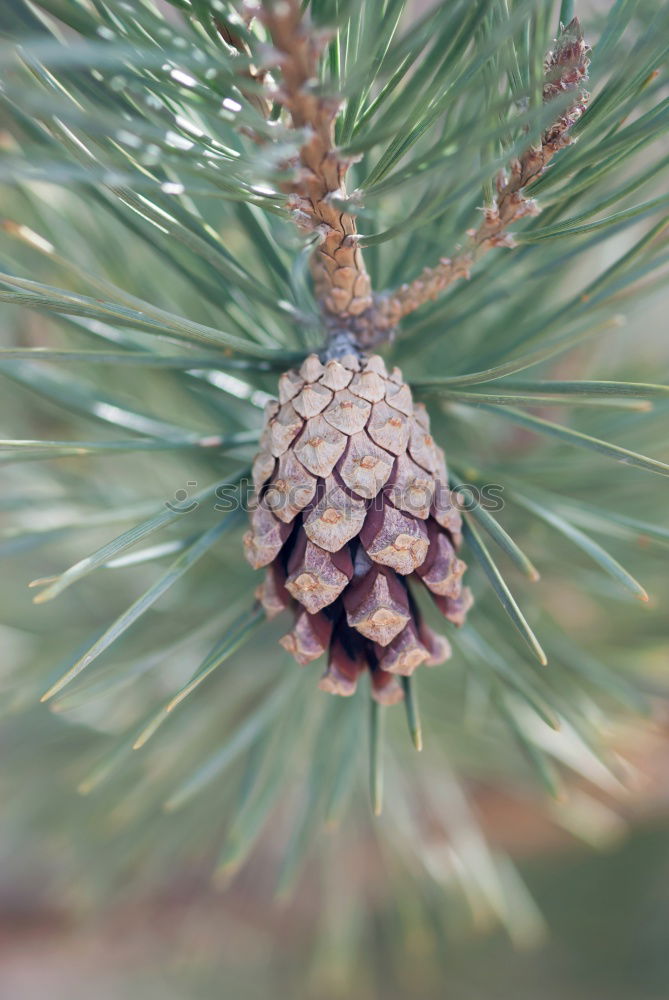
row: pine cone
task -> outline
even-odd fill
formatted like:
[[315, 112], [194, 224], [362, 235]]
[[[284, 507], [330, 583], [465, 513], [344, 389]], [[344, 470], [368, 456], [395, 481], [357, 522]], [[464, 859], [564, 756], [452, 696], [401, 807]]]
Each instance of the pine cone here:
[[348, 355], [322, 363], [314, 353], [305, 360], [299, 371], [289, 370], [279, 379], [279, 400], [268, 404], [260, 451], [252, 468], [257, 501], [251, 517], [252, 529], [244, 538], [247, 558], [254, 568], [268, 567], [264, 581], [256, 593], [270, 618], [289, 606], [295, 610], [294, 628], [279, 641], [303, 665], [328, 652], [328, 665], [319, 687], [343, 695], [353, 694], [361, 670], [370, 669], [374, 697], [385, 705], [402, 699], [402, 688], [396, 675], [410, 675], [419, 664], [435, 665], [450, 657], [449, 643], [425, 626], [409, 587], [409, 580], [422, 581], [446, 619], [460, 626], [472, 601], [470, 590], [461, 586], [465, 564], [456, 556], [461, 540], [461, 518], [450, 493], [443, 451], [434, 444], [425, 407], [415, 402], [397, 367], [389, 375], [381, 357]]

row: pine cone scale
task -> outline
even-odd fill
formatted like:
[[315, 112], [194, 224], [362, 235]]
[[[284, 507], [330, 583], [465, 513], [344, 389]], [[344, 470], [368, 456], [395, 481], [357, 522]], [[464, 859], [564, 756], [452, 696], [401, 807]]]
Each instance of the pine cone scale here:
[[350, 436], [344, 458], [339, 467], [339, 472], [346, 485], [354, 492], [366, 499], [372, 500], [389, 479], [394, 465], [394, 457], [372, 442], [365, 430]]

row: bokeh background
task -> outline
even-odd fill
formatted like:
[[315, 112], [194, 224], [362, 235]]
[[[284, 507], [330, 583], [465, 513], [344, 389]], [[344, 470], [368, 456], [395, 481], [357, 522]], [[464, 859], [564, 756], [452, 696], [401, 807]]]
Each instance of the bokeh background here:
[[[649, 611], [635, 609], [632, 673], [644, 676], [644, 710], [635, 718], [613, 719], [607, 739], [621, 763], [621, 784], [579, 799], [581, 779], [575, 780], [569, 811], [526, 784], [474, 773], [468, 787], [477, 817], [492, 846], [514, 860], [524, 884], [517, 913], [501, 927], [453, 877], [426, 883], [402, 857], [383, 850], [371, 823], [325, 829], [289, 897], [277, 896], [275, 875], [281, 849], [270, 826], [241, 874], [225, 889], [211, 883], [207, 846], [193, 848], [191, 863], [169, 867], [169, 842], [184, 831], [151, 826], [132, 864], [119, 864], [127, 849], [123, 813], [146, 788], [128, 781], [113, 810], [79, 802], [77, 744], [89, 756], [91, 731], [102, 738], [125, 725], [123, 698], [84, 710], [73, 701], [65, 725], [38, 702], [44, 662], [66, 661], [81, 620], [106, 620], [127, 602], [122, 583], [115, 586], [113, 607], [104, 609], [105, 582], [70, 591], [62, 604], [34, 607], [27, 583], [76, 561], [103, 538], [92, 519], [85, 536], [59, 530], [68, 517], [67, 469], [76, 488], [89, 475], [92, 510], [105, 489], [136, 505], [203, 479], [198, 460], [183, 456], [153, 464], [140, 455], [110, 459], [66, 459], [51, 476], [51, 463], [0, 465], [0, 512], [13, 511], [0, 540], [0, 700], [0, 994], [1, 1000], [159, 998], [166, 1000], [283, 996], [312, 1000], [418, 997], [427, 1000], [664, 1000], [669, 992], [669, 725], [667, 669], [669, 627], [666, 558], [636, 556], [652, 599]], [[581, 360], [590, 372], [652, 373], [654, 381], [667, 381], [666, 296], [655, 297], [626, 316], [626, 326], [554, 373], [573, 378]], [[26, 386], [3, 380], [0, 396], [0, 436], [34, 438], [72, 435], [72, 421], [59, 427], [60, 409], [34, 403]], [[595, 607], [549, 579], [542, 598], [557, 621], [569, 621], [573, 634], [615, 645], [614, 612]], [[4, 306], [0, 314], [0, 341], [7, 345], [52, 346], [54, 332], [48, 320]], [[645, 231], [640, 223], [580, 259], [581, 277], [601, 272]], [[188, 628], [191, 609], [183, 609], [177, 594], [154, 624], [155, 641], [169, 617], [165, 646]], [[195, 666], [198, 656], [185, 650], [165, 663], [158, 689], [168, 691]], [[202, 616], [235, 593], [235, 553], [221, 567], [230, 579], [200, 599]], [[46, 546], [16, 541], [16, 505], [24, 495], [33, 498], [22, 527], [50, 536]], [[119, 262], [120, 245], [110, 249], [116, 268], [134, 279], [142, 261], [131, 256]], [[532, 441], [520, 433], [504, 441], [511, 455], [532, 449]], [[70, 234], [89, 237], [94, 221], [83, 209]], [[143, 393], [140, 372], [123, 383], [129, 397]], [[0, 211], [16, 209], [13, 193], [1, 189]], [[262, 646], [251, 646], [243, 662], [263, 662]], [[581, 6], [586, 17], [609, 8], [603, 1]], [[215, 795], [206, 814], [216, 822]], [[393, 823], [392, 811], [374, 824]], [[158, 404], [166, 383], [155, 389]]]

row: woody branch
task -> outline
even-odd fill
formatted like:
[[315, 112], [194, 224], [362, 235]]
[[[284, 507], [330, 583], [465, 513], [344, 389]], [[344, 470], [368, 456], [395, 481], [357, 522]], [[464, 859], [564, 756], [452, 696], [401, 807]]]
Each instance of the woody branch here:
[[318, 241], [312, 262], [315, 290], [330, 333], [364, 327], [364, 316], [373, 306], [371, 285], [357, 241], [355, 216], [337, 207], [336, 201], [346, 197], [345, 180], [351, 161], [340, 154], [335, 145], [334, 124], [342, 103], [339, 98], [319, 93], [318, 70], [322, 50], [329, 40], [327, 35], [314, 32], [303, 20], [298, 0], [280, 0], [267, 6], [261, 14], [271, 37], [281, 73], [281, 82], [274, 96], [289, 112], [293, 126], [305, 134], [292, 179], [285, 185], [295, 220], [302, 230], [316, 234]]
[[585, 43], [579, 22], [575, 17], [566, 27], [562, 27], [554, 48], [546, 58], [542, 100], [546, 103], [567, 92], [574, 92], [574, 99], [543, 134], [540, 143], [530, 146], [520, 157], [511, 163], [510, 172], [498, 176], [495, 203], [483, 210], [483, 219], [478, 228], [469, 232], [467, 246], [454, 256], [442, 258], [436, 266], [426, 268], [417, 279], [381, 296], [377, 304], [377, 325], [391, 329], [404, 317], [436, 297], [457, 280], [469, 277], [474, 264], [492, 248], [515, 246], [508, 228], [524, 217], [539, 214], [537, 202], [525, 195], [525, 189], [540, 177], [555, 154], [573, 141], [568, 133], [584, 112], [589, 96], [581, 87], [587, 76], [589, 46]]
[[299, 0], [276, 0], [263, 9], [262, 17], [272, 40], [282, 80], [272, 96], [288, 110], [293, 127], [305, 133], [292, 178], [284, 184], [295, 220], [303, 231], [317, 234], [318, 242], [311, 261], [315, 287], [331, 346], [340, 338], [342, 350], [363, 349], [391, 338], [401, 319], [437, 296], [459, 279], [468, 278], [475, 263], [491, 249], [515, 245], [508, 228], [526, 216], [538, 214], [539, 206], [524, 191], [542, 175], [554, 155], [573, 141], [568, 134], [586, 108], [589, 95], [581, 87], [587, 76], [589, 50], [577, 18], [561, 29], [554, 48], [546, 57], [542, 100], [546, 103], [565, 93], [573, 93], [573, 100], [542, 135], [540, 140], [511, 163], [509, 172], [498, 176], [495, 202], [484, 210], [480, 227], [467, 233], [467, 245], [452, 257], [443, 257], [436, 266], [426, 268], [419, 277], [393, 291], [374, 295], [358, 242], [355, 216], [336, 206], [346, 198], [345, 177], [352, 162], [337, 150], [334, 138], [335, 121], [343, 103], [340, 98], [321, 94], [318, 87], [319, 60], [329, 36], [315, 32], [303, 21]]

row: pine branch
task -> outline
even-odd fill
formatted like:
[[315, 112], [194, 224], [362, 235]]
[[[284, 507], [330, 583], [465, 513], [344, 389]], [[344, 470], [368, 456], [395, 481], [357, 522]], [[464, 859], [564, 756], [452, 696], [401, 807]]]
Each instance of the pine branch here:
[[468, 232], [469, 242], [466, 248], [451, 258], [442, 258], [437, 266], [425, 268], [419, 278], [386, 295], [377, 303], [378, 325], [391, 329], [404, 317], [435, 298], [456, 281], [469, 277], [474, 264], [492, 248], [515, 246], [508, 228], [522, 218], [539, 214], [537, 202], [525, 195], [525, 189], [542, 175], [554, 155], [573, 141], [568, 133], [587, 107], [588, 94], [580, 88], [587, 75], [589, 48], [585, 42], [578, 18], [574, 18], [560, 33], [555, 48], [546, 58], [543, 91], [543, 103], [548, 103], [563, 94], [573, 92], [574, 98], [544, 133], [539, 144], [530, 146], [520, 157], [512, 162], [509, 175], [503, 174], [498, 178], [495, 202], [483, 210], [484, 216], [478, 229]]
[[372, 306], [371, 285], [356, 238], [356, 221], [353, 215], [337, 207], [336, 201], [346, 198], [345, 178], [352, 161], [336, 150], [334, 139], [334, 124], [342, 105], [341, 99], [321, 94], [315, 85], [321, 53], [329, 38], [325, 33], [317, 33], [303, 22], [299, 0], [270, 4], [262, 15], [278, 53], [283, 82], [274, 97], [289, 111], [294, 129], [304, 130], [305, 138], [299, 150], [299, 164], [294, 177], [286, 185], [294, 218], [303, 231], [317, 234], [319, 241], [312, 260], [316, 294], [330, 329], [362, 328], [366, 324], [359, 320]]

